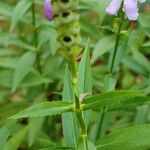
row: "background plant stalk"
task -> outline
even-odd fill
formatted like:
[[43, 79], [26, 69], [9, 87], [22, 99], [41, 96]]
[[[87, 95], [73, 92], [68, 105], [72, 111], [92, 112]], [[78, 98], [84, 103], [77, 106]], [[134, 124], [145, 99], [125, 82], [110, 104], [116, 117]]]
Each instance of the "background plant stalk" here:
[[33, 38], [34, 44], [37, 49], [37, 58], [36, 56], [37, 62], [36, 60], [37, 64], [37, 67], [40, 74], [42, 73], [42, 68], [40, 64], [40, 56], [38, 48], [38, 33], [36, 27], [36, 23], [35, 8], [35, 2], [36, 1], [32, 0], [32, 4], [31, 8], [32, 14], [32, 20], [33, 34]]
[[110, 55], [111, 59], [111, 63], [110, 66], [111, 64], [110, 69], [109, 71], [111, 75], [112, 74], [114, 70], [113, 71], [114, 68], [116, 55], [117, 55], [118, 48], [121, 36], [121, 32], [124, 19], [124, 13], [121, 13], [120, 23], [118, 29], [116, 39], [115, 46], [113, 52], [111, 57]]

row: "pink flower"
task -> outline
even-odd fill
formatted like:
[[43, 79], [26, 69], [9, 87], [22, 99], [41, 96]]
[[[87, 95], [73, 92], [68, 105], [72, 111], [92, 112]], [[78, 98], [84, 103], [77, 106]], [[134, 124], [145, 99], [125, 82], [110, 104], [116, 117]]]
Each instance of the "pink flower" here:
[[137, 20], [138, 16], [138, 9], [137, 4], [137, 0], [124, 0], [124, 10], [128, 19], [131, 20]]
[[53, 17], [53, 12], [51, 2], [51, 0], [45, 0], [44, 7], [44, 11], [45, 17], [49, 20], [51, 20]]
[[117, 15], [117, 13], [120, 7], [123, 0], [112, 0], [108, 7], [106, 8], [106, 12], [111, 15]]
[[[106, 12], [111, 15], [117, 15], [117, 13], [119, 9], [120, 8], [122, 3], [123, 3], [123, 10], [126, 14], [127, 18], [130, 20], [137, 20], [138, 16], [138, 5], [137, 7], [138, 3], [138, 0], [112, 0], [108, 7], [106, 8]], [[139, 2], [143, 3], [147, 0], [139, 0]]]

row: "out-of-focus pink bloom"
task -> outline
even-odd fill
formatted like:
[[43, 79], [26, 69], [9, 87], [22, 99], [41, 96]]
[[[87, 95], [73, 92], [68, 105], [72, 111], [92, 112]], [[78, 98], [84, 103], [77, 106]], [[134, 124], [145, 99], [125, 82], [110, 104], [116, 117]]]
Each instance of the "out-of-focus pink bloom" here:
[[[138, 6], [137, 6], [138, 4], [138, 0], [112, 0], [108, 7], [106, 8], [106, 12], [111, 15], [116, 15], [118, 11], [121, 6], [121, 5], [123, 1], [123, 10], [126, 14], [126, 15], [129, 20], [137, 20], [138, 16]], [[139, 2], [143, 3], [147, 0], [139, 0]]]
[[51, 2], [51, 0], [45, 0], [44, 7], [44, 11], [45, 17], [49, 20], [51, 20], [53, 17], [53, 12]]
[[137, 0], [124, 0], [124, 10], [126, 14], [128, 19], [131, 20], [137, 20], [138, 16], [138, 9], [137, 4]]
[[111, 15], [117, 15], [117, 13], [120, 7], [123, 0], [112, 0], [108, 7], [106, 9], [107, 13]]

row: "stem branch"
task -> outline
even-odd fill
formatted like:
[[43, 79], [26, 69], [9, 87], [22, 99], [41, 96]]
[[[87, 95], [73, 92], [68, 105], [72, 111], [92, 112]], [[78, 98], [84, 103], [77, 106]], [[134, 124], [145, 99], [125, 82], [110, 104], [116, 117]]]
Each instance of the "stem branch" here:
[[[31, 0], [33, 1], [32, 6], [32, 20], [33, 34], [33, 38], [34, 44], [37, 49], [38, 46], [38, 38], [37, 40], [38, 34], [36, 28], [36, 23], [35, 10], [35, 0]], [[40, 55], [38, 51], [37, 56], [37, 66], [40, 73], [41, 75], [42, 71], [40, 63]]]
[[116, 41], [115, 46], [111, 57], [110, 55], [111, 58], [112, 56], [111, 63], [110, 66], [111, 64], [110, 68], [110, 72], [112, 75], [113, 72], [115, 61], [116, 56], [118, 48], [121, 35], [121, 33], [120, 35], [123, 23], [124, 18], [124, 14], [122, 12], [121, 17], [121, 19], [119, 27], [117, 33]]

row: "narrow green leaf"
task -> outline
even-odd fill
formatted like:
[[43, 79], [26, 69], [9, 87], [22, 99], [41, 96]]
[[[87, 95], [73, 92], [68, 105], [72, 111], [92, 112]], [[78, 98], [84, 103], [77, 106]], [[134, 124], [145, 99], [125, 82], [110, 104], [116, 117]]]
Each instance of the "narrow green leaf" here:
[[[33, 145], [36, 141], [39, 136], [39, 134], [40, 132], [45, 119], [43, 118], [45, 117], [39, 117], [41, 118], [36, 117], [34, 118], [29, 118], [29, 124], [30, 128], [28, 134], [28, 143], [29, 147], [33, 146]], [[43, 93], [39, 95], [35, 98], [34, 103], [34, 104], [38, 104], [38, 103], [42, 102], [45, 96]]]
[[[76, 142], [79, 136], [77, 130], [77, 121], [74, 120], [76, 119], [72, 112], [67, 114], [62, 114], [63, 130], [64, 137], [67, 144], [67, 146], [74, 147], [76, 148], [77, 144]], [[75, 98], [73, 91], [71, 79], [71, 75], [69, 71], [68, 66], [66, 68], [64, 82], [63, 95], [63, 99], [64, 99], [69, 102], [74, 102]]]
[[16, 67], [16, 62], [17, 64], [18, 58], [16, 57], [0, 57], [0, 67], [5, 68], [10, 68], [8, 69], [12, 68], [10, 69], [14, 68], [13, 69]]
[[11, 32], [13, 30], [17, 23], [20, 19], [20, 18], [24, 17], [23, 16], [31, 6], [32, 5], [32, 1], [28, 0], [22, 0], [20, 1], [19, 1], [15, 8], [12, 16], [12, 20], [10, 30]]
[[133, 57], [141, 66], [142, 64], [143, 69], [144, 67], [146, 71], [147, 69], [147, 72], [150, 72], [150, 66], [149, 68], [150, 64], [148, 59], [146, 59], [146, 57], [141, 53], [140, 53], [138, 49], [135, 49], [133, 52]]
[[109, 150], [107, 149], [115, 150], [117, 149], [122, 150], [127, 149], [125, 150], [130, 150], [137, 149], [135, 150], [149, 149], [150, 147], [150, 125], [146, 124], [147, 125], [132, 126], [134, 127], [125, 128], [115, 132], [109, 134], [103, 137], [102, 137], [97, 141], [96, 146], [97, 150]]
[[13, 10], [13, 6], [12, 6], [4, 1], [1, 1], [0, 4], [0, 12], [1, 16], [6, 16], [8, 20], [9, 16], [10, 18]]
[[110, 72], [115, 70], [118, 65], [121, 61], [125, 53], [125, 49], [127, 48], [128, 40], [128, 36], [124, 35], [126, 36], [122, 36], [122, 38], [118, 45], [118, 48], [116, 49], [116, 53], [114, 49], [114, 51], [111, 51], [111, 56], [110, 54], [109, 62], [108, 67], [109, 65], [109, 70]]
[[[91, 69], [90, 56], [89, 41], [88, 39], [87, 43], [83, 56], [80, 63], [79, 62], [78, 77], [78, 85], [79, 93], [80, 95], [86, 93], [87, 93], [91, 94], [92, 92], [92, 73]], [[84, 111], [84, 119], [87, 126], [88, 124], [90, 115], [90, 111], [86, 111], [85, 113]]]
[[106, 36], [108, 37], [105, 37], [99, 40], [96, 44], [93, 51], [92, 58], [92, 62], [94, 62], [100, 57], [110, 50], [111, 49], [113, 48], [114, 44], [114, 37], [110, 36]]
[[95, 144], [90, 140], [85, 138], [86, 139], [80, 139], [79, 143], [78, 148], [77, 150], [96, 150]]
[[16, 121], [12, 121], [8, 123], [6, 125], [0, 129], [0, 148], [3, 150], [7, 139], [10, 135], [16, 123]]
[[5, 57], [8, 56], [13, 56], [17, 54], [18, 53], [14, 50], [9, 48], [0, 48], [0, 57], [5, 56]]
[[5, 146], [4, 150], [17, 150], [22, 141], [26, 135], [29, 128], [29, 126], [27, 126], [25, 127], [14, 136], [8, 140]]
[[147, 120], [149, 113], [148, 114], [149, 110], [149, 105], [144, 105], [144, 106], [137, 108], [137, 110], [134, 121], [135, 124], [143, 124], [147, 122]]
[[34, 52], [28, 52], [22, 56], [17, 65], [15, 71], [13, 83], [12, 88], [13, 93], [19, 85], [27, 74], [29, 73], [35, 61], [36, 57], [36, 53]]
[[74, 148], [68, 147], [50, 147], [48, 148], [43, 148], [38, 150], [76, 150]]
[[109, 91], [113, 91], [115, 88], [116, 84], [116, 80], [110, 73], [108, 76], [107, 74], [104, 78], [104, 90], [108, 92]]
[[149, 76], [149, 74], [145, 68], [143, 68], [143, 66], [134, 59], [133, 58], [128, 56], [124, 56], [123, 60], [122, 58], [122, 63], [130, 69], [134, 71], [139, 74], [146, 76]]
[[17, 113], [26, 108], [27, 108], [28, 104], [22, 101], [22, 102], [11, 103], [6, 105], [2, 106], [0, 110], [0, 118], [5, 118], [5, 119], [11, 116], [16, 113]]
[[75, 97], [73, 91], [72, 83], [71, 78], [71, 76], [68, 66], [66, 68], [64, 80], [63, 95], [63, 99], [64, 99], [69, 102], [74, 102], [75, 101]]
[[91, 93], [92, 91], [92, 74], [90, 62], [90, 51], [89, 46], [89, 42], [88, 40], [86, 47], [82, 58], [80, 64], [79, 62], [78, 78], [78, 84], [79, 94], [87, 93]]
[[46, 102], [40, 103], [36, 105], [30, 107], [11, 117], [9, 118], [11, 119], [15, 119], [27, 117], [35, 117], [50, 116], [60, 114], [67, 112], [71, 112], [72, 111], [72, 107], [71, 103], [59, 101], [55, 101], [53, 102]]
[[28, 73], [28, 74], [24, 79], [20, 85], [20, 87], [26, 88], [29, 87], [37, 86], [43, 84], [52, 82], [53, 81], [48, 78], [42, 76], [36, 71], [32, 69], [32, 71]]
[[139, 91], [116, 91], [114, 92], [108, 92], [98, 95], [90, 97], [84, 100], [83, 104], [86, 104], [83, 107], [84, 110], [92, 109], [94, 110], [98, 110], [103, 112], [108, 111], [121, 109], [135, 107], [144, 104], [148, 101], [149, 101], [149, 96], [148, 98], [142, 97], [135, 97], [143, 92]]
[[30, 148], [33, 144], [35, 140], [38, 135], [38, 133], [40, 130], [44, 121], [44, 118], [43, 117], [39, 118], [35, 117], [37, 118], [30, 118], [29, 120], [30, 124], [29, 135], [29, 139], [28, 137], [29, 141], [29, 146]]

